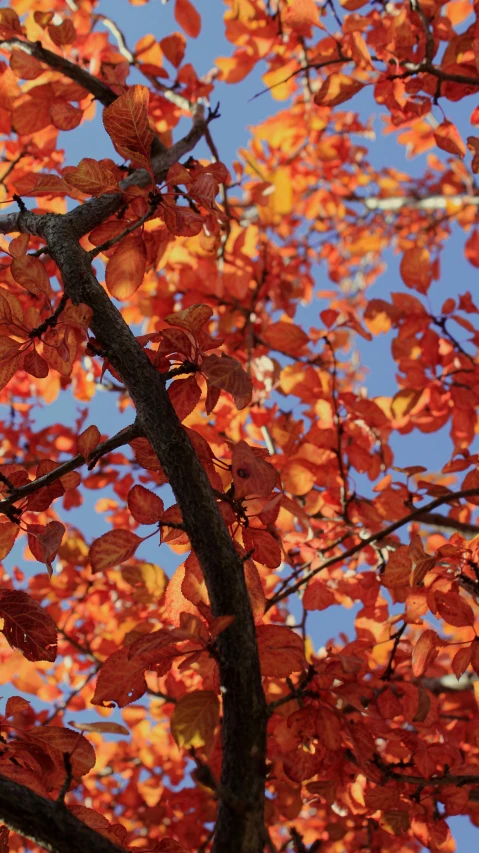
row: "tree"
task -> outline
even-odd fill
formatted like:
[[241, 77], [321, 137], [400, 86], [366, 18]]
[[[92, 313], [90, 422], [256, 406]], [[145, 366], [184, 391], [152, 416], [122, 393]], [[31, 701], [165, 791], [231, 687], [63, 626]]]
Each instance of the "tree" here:
[[[465, 257], [479, 267], [478, 199], [479, 137], [464, 138], [448, 113], [479, 90], [477, 10], [468, 0], [386, 3], [363, 0], [225, 0], [224, 16], [231, 57], [211, 57], [216, 71], [199, 78], [184, 49], [209, 23], [201, 3], [173, 0], [178, 31], [130, 45], [117, 23], [101, 14], [96, 0], [13, 0], [0, 11], [0, 121], [3, 153], [0, 281], [0, 402], [11, 409], [3, 424], [0, 476], [0, 594], [2, 681], [14, 684], [0, 717], [0, 850], [208, 852], [244, 853], [455, 850], [447, 817], [464, 814], [479, 826], [478, 637], [479, 592], [477, 410], [479, 379], [475, 299], [461, 289], [433, 309], [441, 252], [454, 229], [466, 234]], [[215, 142], [215, 81], [237, 84], [258, 65], [263, 73], [265, 118], [233, 164], [223, 163]], [[429, 153], [421, 176], [375, 165], [366, 95], [372, 95], [410, 154]], [[386, 398], [367, 394], [359, 354], [381, 333], [389, 336], [398, 382]], [[391, 439], [410, 434], [438, 434], [447, 426], [441, 472], [395, 464]], [[97, 160], [94, 143], [77, 165], [66, 161], [57, 132], [74, 130], [100, 110], [116, 156]], [[319, 649], [307, 635], [317, 610], [361, 604], [346, 636]], [[370, 299], [367, 287], [380, 278], [388, 248], [399, 254], [403, 289]], [[112, 435], [93, 422], [100, 389], [130, 424]], [[93, 515], [95, 489], [109, 528], [100, 536], [75, 524], [81, 505]], [[180, 564], [169, 578], [156, 562], [157, 545], [166, 543]], [[316, 328], [300, 323], [300, 305], [321, 306]], [[60, 407], [71, 396], [83, 409], [66, 425]], [[30, 577], [15, 565], [20, 544], [36, 567]], [[58, 421], [43, 429], [34, 418], [42, 402]], [[313, 294], [318, 269], [329, 274], [330, 289]], [[182, 118], [191, 123], [183, 137], [177, 126]]]

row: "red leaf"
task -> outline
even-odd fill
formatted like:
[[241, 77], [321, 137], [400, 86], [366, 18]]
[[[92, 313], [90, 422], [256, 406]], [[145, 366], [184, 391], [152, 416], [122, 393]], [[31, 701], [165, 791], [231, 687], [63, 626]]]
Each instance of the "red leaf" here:
[[200, 331], [210, 319], [213, 315], [213, 311], [209, 306], [202, 304], [196, 304], [185, 309], [169, 315], [165, 319], [168, 324], [185, 330], [191, 333], [194, 339], [196, 339]]
[[19, 531], [19, 526], [13, 522], [5, 521], [0, 524], [0, 561], [4, 559], [10, 552], [12, 548]]
[[232, 472], [236, 498], [240, 499], [249, 496], [268, 496], [276, 484], [277, 473], [271, 464], [267, 462], [261, 456], [256, 454], [246, 442], [240, 441], [234, 446], [232, 454]]
[[81, 122], [83, 115], [83, 111], [64, 101], [54, 103], [50, 105], [50, 115], [54, 126], [58, 129], [64, 131], [68, 131], [77, 127]]
[[150, 152], [153, 139], [153, 134], [149, 127], [148, 116], [149, 92], [147, 87], [138, 84], [133, 86], [103, 111], [103, 124], [119, 154], [126, 159], [131, 161], [134, 166], [143, 167], [151, 173]]
[[28, 542], [30, 550], [37, 560], [46, 564], [50, 577], [53, 571], [52, 562], [56, 555], [60, 546], [65, 532], [65, 528], [63, 524], [57, 521], [51, 521], [45, 527], [42, 525], [30, 525], [28, 528]]
[[276, 540], [268, 531], [251, 527], [243, 528], [243, 540], [244, 546], [247, 551], [253, 551], [252, 555], [252, 559], [270, 568], [276, 568], [281, 564], [282, 558], [281, 548]]
[[175, 0], [175, 4], [174, 15], [177, 22], [186, 33], [186, 34], [192, 38], [197, 38], [201, 30], [201, 17], [193, 5], [189, 0]]
[[135, 485], [128, 494], [128, 507], [135, 520], [141, 524], [156, 524], [161, 518], [164, 511], [164, 504], [160, 497], [144, 487], [140, 485]]
[[28, 660], [33, 661], [43, 660], [52, 662], [56, 659], [57, 649], [57, 631], [56, 626], [49, 614], [33, 599], [26, 592], [19, 590], [5, 590], [0, 590], [0, 616], [4, 621], [2, 632], [11, 646], [20, 650]]
[[103, 163], [91, 158], [83, 158], [75, 169], [64, 174], [64, 181], [69, 185], [79, 190], [87, 195], [98, 196], [118, 189], [118, 180], [114, 172]]
[[44, 265], [39, 259], [25, 254], [14, 258], [10, 267], [11, 273], [16, 282], [27, 290], [32, 292], [37, 295], [50, 295], [50, 284], [48, 275]]
[[165, 57], [175, 68], [179, 67], [183, 59], [185, 51], [186, 41], [184, 37], [181, 33], [176, 32], [162, 39], [159, 43]]
[[30, 709], [30, 703], [22, 697], [18, 696], [13, 696], [8, 699], [6, 705], [5, 712], [5, 716], [8, 717], [15, 715], [13, 714], [21, 713]]
[[34, 348], [33, 350], [25, 354], [23, 362], [23, 367], [26, 372], [37, 378], [45, 378], [49, 372], [49, 367], [46, 361], [39, 354]]
[[120, 529], [116, 529], [108, 532], [97, 539], [92, 543], [89, 554], [89, 558], [91, 563], [92, 571], [96, 572], [117, 566], [132, 557], [139, 545], [143, 540], [131, 531]]
[[226, 391], [232, 395], [236, 406], [240, 410], [247, 406], [251, 400], [252, 392], [252, 383], [250, 378], [237, 360], [223, 354], [220, 356], [213, 354], [204, 357], [201, 366], [201, 371], [206, 378], [209, 385]]
[[432, 270], [429, 250], [416, 246], [405, 251], [400, 264], [400, 272], [404, 282], [408, 287], [413, 288], [424, 294], [427, 293], [432, 280]]
[[259, 654], [260, 658], [261, 672], [263, 676], [282, 678], [286, 677], [292, 673], [302, 670], [306, 665], [304, 654], [304, 646], [302, 638], [287, 627], [274, 625], [261, 625], [256, 628]]
[[112, 654], [103, 664], [99, 672], [94, 695], [90, 703], [104, 707], [113, 707], [115, 702], [120, 708], [138, 700], [145, 693], [147, 686], [144, 673], [149, 663], [148, 654], [129, 657], [129, 648], [123, 648]]
[[446, 593], [437, 591], [434, 595], [437, 610], [441, 618], [447, 623], [456, 627], [474, 626], [474, 613], [471, 606], [456, 592], [450, 591]]
[[78, 436], [77, 441], [77, 452], [80, 453], [86, 461], [92, 452], [100, 442], [101, 436], [100, 432], [95, 425], [91, 425]]
[[337, 603], [335, 596], [322, 578], [313, 578], [308, 584], [303, 597], [303, 606], [305, 610], [316, 610], [320, 611], [328, 608], [328, 607]]
[[281, 351], [293, 356], [300, 355], [304, 348], [308, 343], [308, 337], [304, 331], [300, 327], [290, 323], [281, 321], [267, 326], [262, 335], [263, 339], [274, 349]]
[[201, 390], [194, 375], [189, 377], [177, 379], [168, 387], [168, 394], [171, 402], [180, 421], [182, 421], [193, 412], [201, 397]]
[[412, 668], [414, 676], [419, 677], [425, 673], [428, 668], [434, 661], [438, 653], [438, 648], [440, 641], [436, 632], [430, 629], [428, 629], [422, 633], [413, 650], [412, 657]]
[[109, 293], [118, 300], [124, 300], [133, 295], [142, 283], [145, 273], [147, 260], [145, 244], [142, 236], [130, 235], [123, 239], [116, 248], [107, 264], [105, 280]]

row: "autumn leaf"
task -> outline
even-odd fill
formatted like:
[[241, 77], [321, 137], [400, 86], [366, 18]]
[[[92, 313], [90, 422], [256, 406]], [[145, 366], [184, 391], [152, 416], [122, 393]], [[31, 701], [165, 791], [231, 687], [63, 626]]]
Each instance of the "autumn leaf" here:
[[135, 293], [142, 283], [145, 273], [147, 260], [146, 255], [146, 250], [143, 237], [136, 235], [131, 235], [124, 238], [115, 249], [107, 264], [105, 281], [109, 292], [117, 300], [125, 300], [129, 298]]
[[149, 90], [144, 86], [136, 84], [121, 95], [109, 106], [103, 110], [103, 124], [116, 149], [121, 156], [130, 161], [134, 166], [144, 168], [151, 173], [150, 151], [153, 138], [153, 134], [149, 126], [148, 116]]
[[473, 626], [475, 620], [474, 613], [471, 606], [456, 592], [451, 591], [447, 592], [435, 591], [434, 598], [439, 616], [447, 623], [456, 627]]
[[304, 331], [299, 327], [291, 323], [281, 321], [270, 325], [263, 331], [263, 338], [272, 349], [275, 349], [293, 356], [297, 356], [301, 354], [308, 342], [308, 337]]
[[240, 410], [247, 406], [251, 399], [252, 391], [252, 383], [250, 378], [238, 361], [224, 354], [218, 357], [215, 353], [203, 358], [201, 365], [201, 371], [210, 386], [226, 391], [232, 395], [237, 408]]
[[102, 734], [117, 734], [130, 735], [130, 731], [124, 726], [117, 723], [106, 721], [99, 721], [91, 723], [79, 723], [71, 721], [70, 720], [69, 725], [78, 730], [84, 732], [94, 732]]
[[232, 472], [236, 498], [240, 499], [249, 495], [254, 496], [269, 495], [276, 484], [277, 474], [272, 465], [259, 455], [244, 441], [240, 441], [234, 446], [232, 454]]
[[19, 525], [5, 520], [0, 525], [0, 560], [3, 560], [10, 552], [13, 546], [19, 531]]
[[416, 246], [404, 252], [400, 265], [400, 271], [402, 279], [407, 286], [415, 289], [422, 293], [427, 293], [432, 280], [432, 271], [430, 259], [430, 254], [427, 249]]
[[2, 589], [0, 593], [0, 619], [4, 619], [2, 631], [9, 644], [14, 648], [18, 648], [29, 661], [55, 661], [57, 652], [57, 631], [56, 626], [49, 614], [33, 599], [25, 591]]
[[79, 190], [87, 195], [99, 196], [105, 193], [117, 191], [118, 187], [118, 180], [115, 174], [103, 163], [91, 158], [83, 158], [75, 169], [64, 174], [63, 178], [66, 184]]
[[324, 81], [321, 87], [314, 97], [315, 103], [322, 106], [335, 107], [349, 100], [363, 88], [364, 84], [340, 72], [334, 72]]
[[100, 442], [101, 436], [100, 432], [95, 425], [91, 425], [77, 437], [77, 452], [81, 454], [86, 459], [88, 459], [90, 455]]
[[186, 34], [192, 38], [197, 38], [201, 30], [201, 18], [194, 5], [190, 0], [175, 0], [174, 15], [177, 22], [186, 33]]
[[424, 674], [434, 661], [438, 654], [440, 642], [437, 633], [430, 629], [428, 629], [423, 632], [413, 648], [412, 659], [412, 669], [414, 676], [419, 677]]
[[164, 511], [164, 504], [160, 497], [141, 485], [137, 484], [128, 492], [128, 507], [135, 520], [141, 524], [156, 524], [161, 518]]
[[48, 275], [44, 265], [39, 259], [25, 254], [14, 258], [11, 265], [10, 270], [15, 281], [27, 290], [38, 295], [50, 295], [50, 284]]
[[197, 690], [187, 694], [176, 704], [171, 720], [171, 732], [176, 742], [180, 748], [204, 748], [206, 752], [210, 751], [219, 717], [219, 702], [215, 692], [204, 690]]
[[440, 148], [451, 154], [459, 156], [463, 158], [466, 152], [466, 148], [456, 127], [452, 122], [445, 120], [434, 130], [434, 137], [437, 145]]
[[289, 628], [277, 625], [259, 625], [256, 630], [262, 676], [282, 678], [303, 669], [306, 664], [304, 656], [303, 642], [301, 637]]
[[139, 545], [143, 540], [131, 531], [120, 529], [107, 532], [97, 539], [92, 544], [89, 553], [89, 557], [93, 572], [101, 571], [118, 565], [126, 561], [133, 556]]

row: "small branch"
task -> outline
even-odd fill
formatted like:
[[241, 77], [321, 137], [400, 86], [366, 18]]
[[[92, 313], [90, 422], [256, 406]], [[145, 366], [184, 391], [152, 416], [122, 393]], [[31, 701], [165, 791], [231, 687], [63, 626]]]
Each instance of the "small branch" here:
[[464, 522], [458, 520], [451, 517], [444, 516], [439, 513], [425, 513], [421, 515], [417, 519], [420, 523], [459, 532], [469, 536], [475, 536], [479, 534], [479, 526], [472, 523]]
[[0, 820], [13, 831], [37, 844], [52, 853], [84, 853], [89, 850], [93, 853], [125, 853], [125, 848], [115, 844], [104, 835], [98, 833], [74, 816], [63, 803], [46, 799], [27, 787], [0, 775]]
[[7, 515], [12, 511], [13, 504], [35, 492], [51, 484], [66, 474], [81, 466], [87, 462], [90, 469], [95, 465], [99, 458], [131, 441], [142, 433], [136, 422], [117, 434], [98, 445], [87, 460], [80, 454], [61, 464], [55, 469], [23, 486], [13, 489], [7, 498], [0, 501], [0, 513]]
[[403, 634], [405, 631], [407, 626], [405, 622], [391, 637], [394, 641], [393, 645], [386, 669], [381, 677], [381, 680], [386, 681], [390, 680], [391, 676], [393, 672], [395, 656], [400, 642]]
[[341, 57], [318, 63], [311, 63], [305, 66], [301, 65], [294, 71], [280, 81], [270, 86], [265, 88], [257, 93], [247, 101], [250, 102], [269, 92], [273, 89], [286, 83], [291, 79], [302, 73], [306, 73], [312, 69], [316, 70], [336, 64], [352, 62], [352, 60], [346, 57], [341, 56]]
[[99, 254], [107, 251], [115, 245], [123, 240], [127, 236], [143, 225], [153, 214], [156, 210], [160, 201], [160, 197], [155, 197], [155, 200], [151, 202], [149, 209], [142, 217], [128, 227], [121, 233], [111, 238], [88, 252], [88, 256], [92, 259]]
[[65, 293], [64, 293], [52, 315], [37, 327], [29, 332], [29, 337], [32, 339], [39, 337], [50, 328], [54, 328], [57, 324], [60, 315], [66, 306], [68, 299]]
[[428, 513], [438, 507], [446, 503], [464, 498], [479, 496], [479, 488], [472, 488], [459, 491], [455, 493], [440, 496], [421, 508], [414, 510], [402, 518], [394, 522], [382, 530], [363, 539], [356, 545], [351, 547], [341, 554], [333, 556], [290, 587], [269, 599], [266, 606], [267, 610], [283, 599], [296, 592], [318, 573], [326, 568], [348, 559], [361, 551], [370, 544], [381, 541], [405, 525], [420, 518], [424, 513]]
[[0, 40], [0, 46], [6, 50], [19, 49], [67, 77], [83, 87], [105, 106], [110, 105], [116, 100], [117, 96], [110, 87], [71, 61], [43, 47], [40, 42], [33, 43], [26, 40], [14, 37], [7, 40]]

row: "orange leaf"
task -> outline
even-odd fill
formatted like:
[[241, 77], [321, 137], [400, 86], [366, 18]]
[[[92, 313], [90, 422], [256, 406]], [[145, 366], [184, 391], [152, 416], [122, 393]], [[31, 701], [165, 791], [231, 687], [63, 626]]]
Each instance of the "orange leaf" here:
[[164, 55], [169, 62], [176, 68], [180, 66], [183, 60], [185, 51], [186, 41], [184, 37], [181, 33], [176, 32], [162, 39], [159, 43]]
[[427, 293], [432, 280], [432, 270], [429, 250], [417, 246], [405, 251], [400, 264], [400, 271], [403, 281], [408, 287], [413, 288], [422, 293]]
[[19, 526], [13, 522], [5, 521], [4, 523], [0, 523], [0, 561], [4, 559], [8, 555], [12, 548], [19, 531]]
[[281, 321], [267, 326], [262, 335], [263, 338], [272, 348], [288, 354], [294, 356], [300, 355], [307, 344], [309, 340], [307, 335], [300, 327], [290, 323]]
[[133, 556], [142, 539], [132, 532], [124, 529], [116, 529], [108, 532], [97, 539], [92, 543], [89, 554], [89, 558], [91, 563], [92, 571], [97, 572], [116, 566], [124, 562]]
[[455, 125], [451, 122], [445, 119], [436, 129], [434, 132], [435, 141], [439, 148], [451, 154], [460, 156], [462, 158], [465, 156], [466, 148], [462, 139]]
[[171, 717], [171, 734], [180, 748], [205, 748], [208, 753], [212, 745], [215, 731], [219, 718], [219, 702], [215, 693], [208, 690], [198, 690], [186, 694], [176, 703], [174, 711]]
[[127, 501], [129, 510], [136, 521], [141, 524], [156, 524], [161, 518], [164, 511], [164, 504], [160, 497], [144, 487], [140, 485], [136, 485], [129, 491]]
[[243, 541], [245, 549], [253, 552], [251, 556], [256, 561], [270, 568], [276, 568], [282, 563], [282, 554], [281, 549], [276, 540], [268, 531], [255, 528], [249, 527], [243, 529]]
[[303, 607], [307, 610], [316, 610], [321, 611], [337, 603], [335, 596], [322, 579], [318, 578], [313, 578], [308, 584], [303, 597]]
[[471, 166], [473, 172], [475, 173], [479, 172], [479, 138], [469, 136], [467, 139], [467, 146], [472, 153], [473, 151], [473, 160]]
[[37, 744], [48, 747], [48, 751], [54, 759], [56, 764], [61, 768], [62, 775], [65, 774], [64, 755], [69, 754], [72, 776], [79, 777], [85, 775], [94, 767], [96, 759], [95, 752], [90, 743], [80, 733], [61, 726], [48, 725], [43, 727], [38, 726], [28, 731], [28, 739]]
[[48, 101], [26, 95], [17, 100], [11, 114], [12, 125], [16, 132], [21, 136], [33, 134], [49, 126], [52, 122], [50, 114], [50, 105]]
[[121, 156], [131, 161], [134, 166], [142, 167], [151, 173], [150, 152], [153, 139], [153, 134], [149, 127], [148, 116], [149, 92], [147, 87], [137, 84], [132, 87], [109, 106], [104, 109], [103, 116], [103, 124], [116, 149]]
[[177, 22], [187, 35], [193, 38], [197, 38], [201, 30], [201, 17], [193, 5], [189, 0], [175, 0], [174, 16]]
[[443, 592], [437, 591], [434, 595], [437, 610], [441, 618], [450, 625], [457, 627], [474, 626], [474, 613], [471, 606], [461, 597], [459, 593], [453, 591]]
[[20, 353], [9, 359], [0, 360], [0, 390], [2, 390], [21, 366], [22, 356]]
[[20, 650], [28, 661], [39, 661], [43, 660], [51, 662], [55, 661], [57, 653], [57, 631], [55, 623], [48, 613], [33, 599], [25, 591], [2, 589], [0, 593], [0, 617], [3, 621], [2, 632], [11, 646]]
[[189, 332], [196, 338], [199, 332], [212, 316], [213, 312], [209, 306], [202, 304], [196, 304], [185, 309], [169, 315], [165, 319], [169, 325], [179, 327]]
[[22, 697], [18, 696], [12, 696], [7, 700], [6, 705], [5, 712], [5, 716], [8, 717], [18, 713], [21, 713], [30, 709], [30, 703]]
[[204, 221], [203, 216], [191, 208], [184, 206], [165, 204], [161, 204], [160, 211], [162, 216], [169, 231], [176, 236], [192, 237], [200, 233], [203, 227]]
[[51, 24], [48, 25], [48, 33], [53, 42], [59, 47], [69, 44], [73, 44], [76, 38], [76, 32], [73, 23], [69, 18], [65, 18], [59, 25]]
[[436, 632], [430, 629], [428, 629], [422, 633], [413, 650], [412, 657], [412, 671], [415, 676], [419, 677], [425, 673], [428, 668], [434, 661], [438, 653], [438, 648], [440, 641]]
[[232, 472], [236, 500], [248, 496], [268, 496], [276, 484], [277, 473], [271, 464], [265, 461], [261, 456], [256, 454], [246, 442], [240, 441], [234, 446], [232, 454]]
[[46, 68], [34, 57], [29, 54], [25, 51], [14, 47], [10, 56], [10, 66], [12, 70], [18, 78], [26, 80], [36, 79]]
[[92, 723], [76, 723], [70, 720], [69, 725], [80, 731], [103, 733], [108, 733], [130, 735], [130, 731], [124, 726], [117, 723], [105, 721], [100, 721]]
[[399, 586], [409, 585], [412, 566], [412, 561], [406, 546], [401, 545], [392, 552], [389, 556], [387, 564], [384, 571], [381, 576], [381, 583], [388, 588], [392, 588]]
[[107, 264], [105, 280], [109, 293], [118, 300], [125, 300], [132, 296], [141, 285], [145, 274], [147, 260], [145, 244], [142, 236], [130, 235], [120, 242]]
[[456, 653], [452, 661], [451, 666], [455, 676], [459, 680], [471, 662], [471, 658], [472, 646], [471, 645], [459, 649]]
[[324, 29], [320, 19], [319, 9], [314, 0], [289, 0], [289, 4], [286, 8], [283, 14], [284, 19], [283, 23], [290, 26], [296, 30], [300, 30], [307, 29], [311, 26], [316, 26]]
[[23, 362], [23, 369], [28, 373], [38, 378], [45, 378], [49, 372], [49, 367], [46, 361], [39, 354], [34, 348], [32, 351], [25, 354]]
[[180, 421], [182, 421], [193, 412], [201, 397], [201, 390], [194, 375], [189, 377], [177, 379], [168, 387], [168, 395], [173, 406]]
[[[28, 531], [28, 542], [30, 550], [37, 560], [46, 564], [48, 569], [50, 577], [53, 571], [52, 564], [53, 559], [55, 558], [61, 544], [65, 531], [65, 527], [61, 522], [55, 521], [51, 521], [46, 526], [40, 525], [29, 526]], [[34, 532], [32, 528], [35, 528]]]
[[343, 103], [351, 98], [364, 87], [365, 84], [355, 80], [345, 74], [336, 72], [328, 76], [317, 93], [314, 98], [315, 103], [322, 106], [334, 107]]
[[206, 377], [208, 384], [215, 388], [219, 388], [231, 394], [234, 400], [237, 409], [241, 410], [250, 403], [252, 394], [252, 383], [250, 378], [238, 361], [224, 354], [220, 356], [214, 354], [204, 357], [201, 366], [201, 372]]
[[114, 707], [115, 702], [120, 708], [138, 700], [145, 692], [147, 688], [145, 677], [145, 670], [150, 666], [148, 654], [130, 656], [128, 647], [118, 650], [109, 656], [100, 669], [93, 698], [90, 700], [91, 704], [103, 707]]
[[39, 259], [25, 254], [25, 255], [15, 257], [10, 267], [11, 273], [16, 282], [27, 290], [39, 295], [50, 295], [50, 284], [48, 275], [44, 265]]
[[302, 638], [287, 627], [274, 625], [261, 625], [256, 628], [261, 670], [263, 676], [279, 678], [288, 677], [291, 673], [301, 671], [306, 665], [304, 654], [304, 646]]
[[71, 171], [64, 175], [64, 180], [68, 185], [73, 187], [88, 195], [98, 196], [104, 193], [110, 192], [118, 190], [118, 180], [113, 172], [100, 162], [91, 158], [83, 158], [78, 165], [75, 170]]
[[77, 127], [81, 122], [83, 115], [83, 111], [80, 109], [66, 102], [65, 101], [53, 103], [50, 107], [50, 115], [54, 126], [59, 130], [68, 131]]
[[78, 436], [76, 445], [77, 447], [77, 452], [80, 453], [86, 461], [92, 452], [100, 442], [101, 436], [100, 432], [95, 425], [91, 425]]

